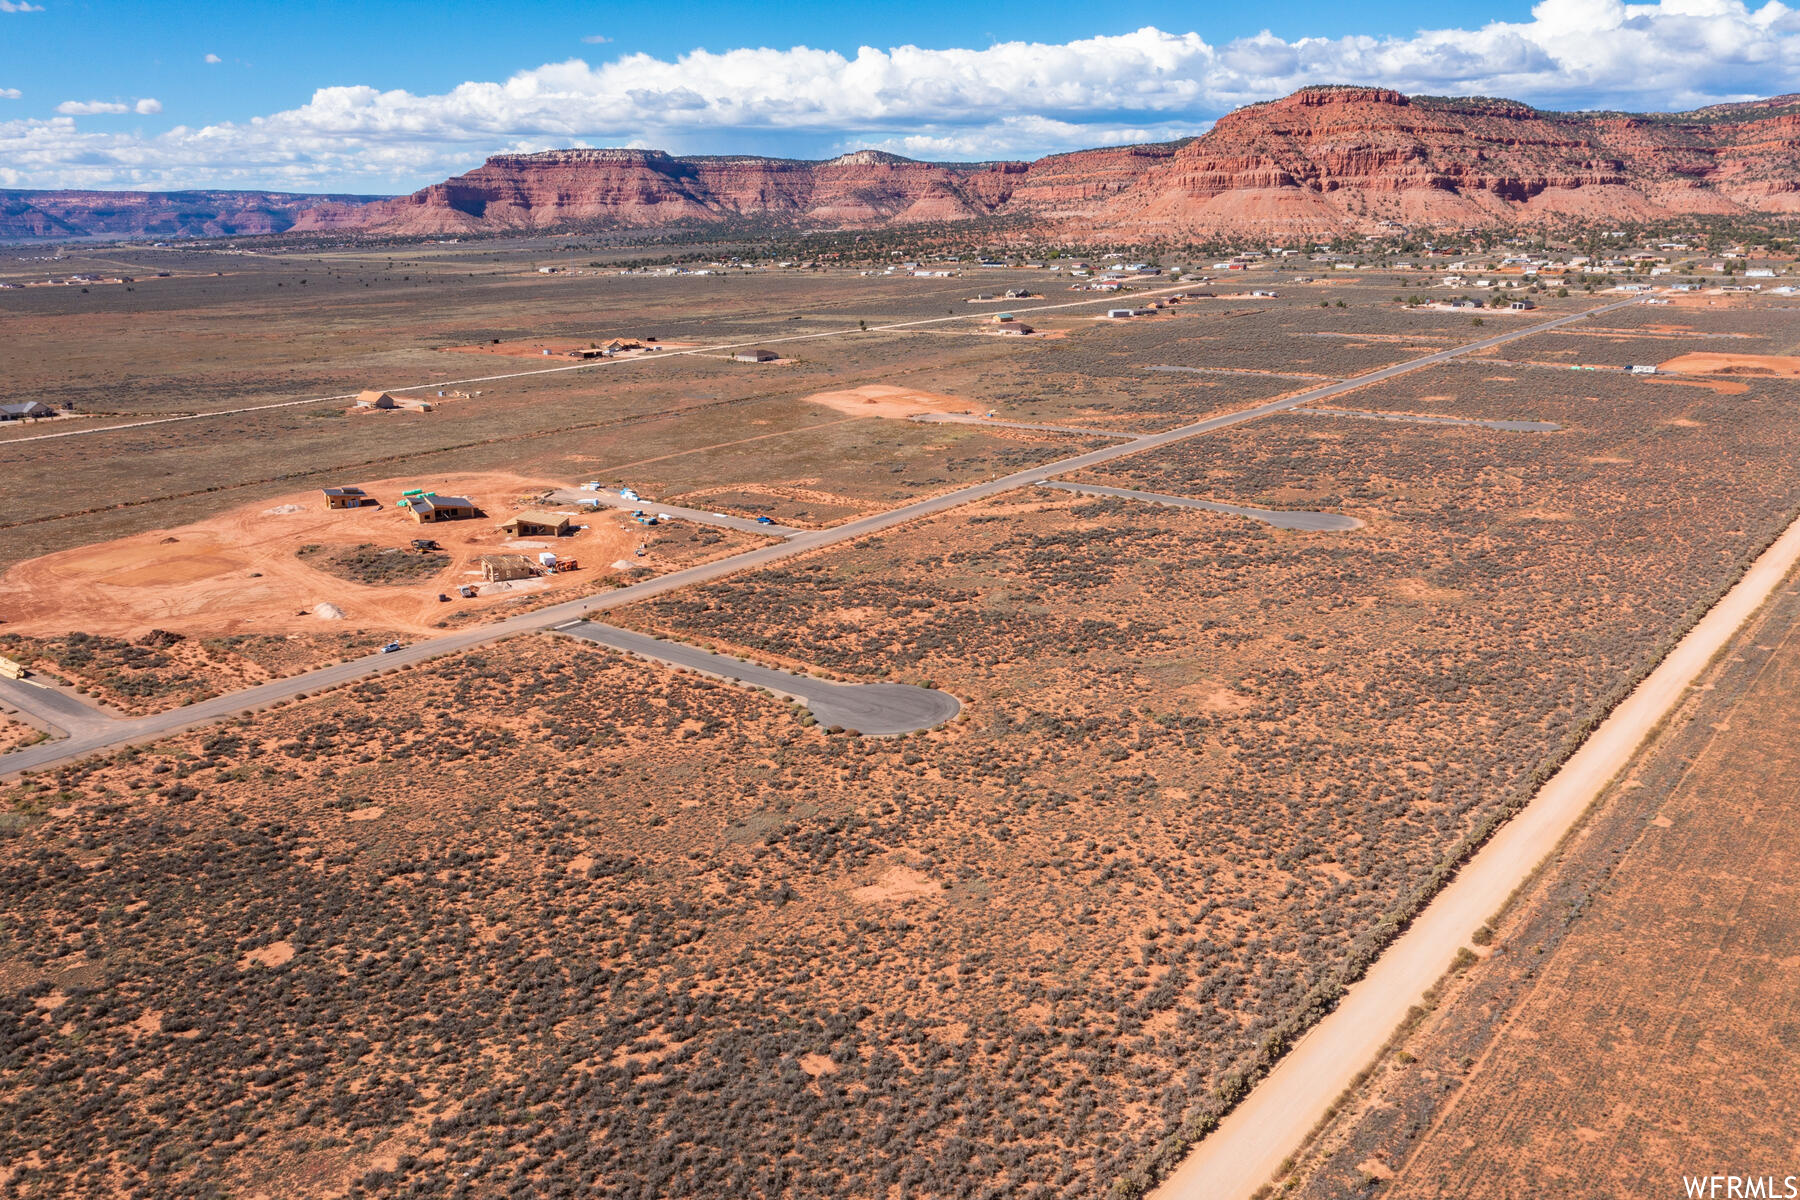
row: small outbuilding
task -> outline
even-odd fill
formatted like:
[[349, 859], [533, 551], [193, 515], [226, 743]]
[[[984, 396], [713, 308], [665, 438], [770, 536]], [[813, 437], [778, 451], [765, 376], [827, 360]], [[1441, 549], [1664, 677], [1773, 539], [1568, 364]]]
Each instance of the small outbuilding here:
[[780, 355], [767, 349], [758, 348], [751, 350], [737, 352], [733, 355], [734, 361], [753, 363], [760, 363], [777, 361]]
[[539, 568], [531, 559], [519, 554], [484, 555], [479, 559], [483, 580], [490, 582], [506, 581], [534, 577], [539, 574]]
[[423, 412], [430, 412], [432, 407], [429, 401], [423, 399], [408, 397], [397, 398], [387, 392], [370, 389], [360, 392], [356, 400], [356, 406], [363, 409], [380, 410], [406, 409]]
[[416, 522], [423, 523], [474, 518], [478, 513], [476, 505], [469, 498], [426, 494], [408, 497], [408, 507]]
[[365, 493], [362, 488], [350, 486], [322, 488], [326, 509], [345, 509], [376, 505], [376, 501]]
[[0, 420], [37, 419], [56, 415], [56, 410], [42, 402], [31, 401], [0, 404]]
[[499, 527], [514, 537], [542, 536], [559, 537], [567, 535], [572, 529], [572, 519], [566, 515], [537, 511], [518, 513]]

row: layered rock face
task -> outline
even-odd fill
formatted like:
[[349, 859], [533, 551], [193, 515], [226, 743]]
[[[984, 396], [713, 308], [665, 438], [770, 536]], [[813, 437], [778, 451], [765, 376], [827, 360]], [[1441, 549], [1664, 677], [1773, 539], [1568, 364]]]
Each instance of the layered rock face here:
[[1505, 100], [1413, 98], [1382, 89], [1320, 88], [1235, 111], [1145, 175], [1103, 214], [1115, 227], [1284, 230], [1357, 228], [1388, 221], [1431, 226], [1486, 226], [1569, 219], [1639, 220], [1684, 214], [1793, 211], [1800, 206], [1800, 96], [1673, 115], [1547, 113]]
[[862, 151], [824, 162], [747, 157], [675, 157], [658, 151], [597, 149], [494, 156], [476, 170], [408, 196], [351, 210], [325, 209], [304, 215], [298, 229], [362, 228], [413, 234], [535, 229], [589, 223], [631, 228], [750, 219], [817, 227], [867, 227], [889, 222], [960, 220], [991, 215], [1006, 203], [1026, 163], [930, 165], [875, 151]]
[[312, 195], [247, 191], [133, 192], [0, 190], [0, 239], [13, 240], [100, 237], [209, 237], [281, 233], [293, 228], [301, 213], [320, 208], [349, 211], [372, 198], [348, 195]]
[[639, 228], [748, 219], [807, 228], [865, 228], [891, 224], [1020, 216], [1046, 233], [1201, 236], [1214, 233], [1317, 234], [1378, 229], [1390, 222], [1429, 227], [1478, 227], [1578, 220], [1644, 220], [1673, 215], [1800, 211], [1800, 96], [1670, 115], [1548, 113], [1506, 100], [1415, 98], [1382, 88], [1313, 88], [1227, 114], [1206, 135], [1176, 143], [1083, 151], [1024, 163], [930, 164], [866, 150], [823, 163], [757, 158], [678, 158], [650, 150], [576, 150], [494, 157], [477, 170], [403, 198], [351, 210], [321, 209], [302, 215], [296, 228], [362, 228], [395, 233], [475, 232], [588, 224]]
[[651, 228], [749, 221], [799, 229], [847, 229], [1002, 218], [1047, 236], [1287, 235], [1374, 231], [1395, 222], [1414, 227], [1494, 227], [1579, 220], [1621, 222], [1696, 214], [1800, 212], [1800, 96], [1656, 115], [1546, 112], [1507, 100], [1412, 97], [1379, 88], [1322, 87], [1231, 112], [1203, 136], [1174, 143], [1091, 150], [1023, 162], [953, 164], [920, 162], [867, 150], [822, 162], [754, 157], [677, 157], [649, 150], [581, 149], [495, 156], [475, 170], [404, 197], [360, 203], [253, 193], [0, 193], [0, 237], [336, 231], [423, 235], [540, 230], [561, 227]]

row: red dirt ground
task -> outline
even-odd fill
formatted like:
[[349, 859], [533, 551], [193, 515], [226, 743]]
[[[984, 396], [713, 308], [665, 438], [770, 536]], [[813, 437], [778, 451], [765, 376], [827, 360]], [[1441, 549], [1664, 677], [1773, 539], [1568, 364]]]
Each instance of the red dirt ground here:
[[1788, 356], [1716, 353], [1710, 351], [1682, 355], [1659, 364], [1659, 370], [1693, 374], [1719, 374], [1741, 376], [1800, 378], [1800, 357]]
[[[71, 631], [133, 638], [154, 627], [189, 634], [282, 633], [365, 627], [426, 633], [452, 609], [492, 605], [531, 591], [572, 590], [631, 554], [639, 538], [615, 511], [581, 515], [575, 521], [590, 527], [570, 537], [514, 546], [497, 526], [516, 510], [537, 507], [526, 499], [558, 484], [501, 473], [376, 481], [360, 485], [382, 502], [380, 507], [326, 511], [317, 489], [265, 500], [196, 524], [143, 534], [28, 560], [0, 575], [0, 618], [9, 632], [38, 636]], [[452, 558], [452, 564], [431, 578], [395, 585], [361, 585], [324, 572], [295, 556], [302, 545], [404, 547], [420, 536], [435, 539]], [[510, 552], [533, 554], [550, 548], [581, 563], [580, 571], [515, 583], [512, 589], [446, 605], [436, 598], [460, 584], [479, 581], [479, 555]], [[487, 516], [420, 526], [392, 502], [414, 485], [472, 498]], [[315, 610], [327, 601], [343, 611], [343, 620], [323, 621]]]

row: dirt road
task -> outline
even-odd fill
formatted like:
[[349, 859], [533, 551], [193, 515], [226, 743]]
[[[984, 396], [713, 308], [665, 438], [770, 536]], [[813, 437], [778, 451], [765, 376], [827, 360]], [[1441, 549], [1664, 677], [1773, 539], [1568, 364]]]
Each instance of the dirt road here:
[[176, 731], [210, 723], [412, 663], [527, 632], [537, 632], [602, 611], [766, 565], [815, 549], [848, 541], [1066, 473], [1179, 442], [1347, 392], [1421, 368], [1638, 303], [1635, 297], [1436, 352], [1342, 381], [961, 488], [824, 529], [806, 531], [773, 544], [678, 571], [594, 597], [573, 600], [486, 625], [416, 642], [396, 653], [369, 656], [268, 683], [167, 712], [112, 723], [101, 732], [26, 748], [0, 757], [0, 778], [75, 760], [96, 751], [151, 741]]
[[1556, 846], [1723, 646], [1800, 563], [1800, 523], [1791, 526], [1545, 785], [1525, 809], [1504, 825], [1346, 995], [1336, 1010], [1313, 1028], [1154, 1194], [1152, 1200], [1245, 1200], [1270, 1179], [1359, 1071], [1369, 1064], [1426, 990], [1449, 969], [1458, 950]]

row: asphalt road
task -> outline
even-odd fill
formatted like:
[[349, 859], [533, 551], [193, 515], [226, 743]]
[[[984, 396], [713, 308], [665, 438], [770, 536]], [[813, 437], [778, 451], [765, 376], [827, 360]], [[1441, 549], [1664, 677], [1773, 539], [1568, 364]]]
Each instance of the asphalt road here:
[[611, 490], [587, 491], [579, 489], [561, 489], [551, 493], [551, 499], [561, 505], [578, 507], [585, 500], [598, 500], [603, 506], [628, 511], [641, 510], [652, 516], [663, 514], [679, 519], [771, 537], [792, 537], [804, 531], [776, 524], [762, 525], [754, 519], [684, 507], [647, 499], [628, 500]]
[[1682, 700], [1699, 675], [1800, 562], [1800, 522], [1790, 527], [1587, 740], [1520, 813], [1507, 822], [1344, 996], [1337, 1008], [1303, 1037], [1252, 1092], [1152, 1195], [1152, 1200], [1246, 1200], [1274, 1176], [1360, 1071], [1373, 1062], [1410, 1010], [1450, 968], [1458, 952], [1556, 846], [1612, 781], [1626, 768], [1644, 740]]
[[887, 683], [844, 683], [793, 674], [713, 652], [683, 642], [666, 640], [596, 622], [584, 621], [557, 627], [556, 632], [594, 642], [629, 654], [774, 692], [805, 704], [820, 724], [882, 737], [932, 728], [954, 718], [961, 711], [961, 702], [947, 693], [917, 686]]
[[1085, 494], [1135, 500], [1172, 507], [1196, 509], [1239, 516], [1278, 528], [1311, 532], [1338, 532], [1361, 528], [1364, 523], [1356, 518], [1341, 514], [1316, 511], [1276, 510], [1211, 502], [1173, 495], [1098, 485], [1078, 484], [1061, 481], [1050, 481], [1045, 486]]
[[964, 424], [1060, 433], [1127, 440], [1134, 439], [1142, 435], [1101, 429], [1055, 424], [1024, 422], [954, 414], [917, 414], [908, 419], [921, 423], [943, 423]]
[[42, 683], [0, 677], [0, 698], [64, 735], [105, 730], [114, 724], [115, 719], [89, 706], [76, 697]]
[[1308, 408], [1292, 415], [1303, 416], [1315, 415], [1342, 418], [1437, 425], [1477, 427], [1516, 432], [1548, 432], [1561, 430], [1562, 426], [1557, 423], [1527, 420], [1462, 418], [1427, 414], [1410, 414], [1355, 410]]
[[179, 730], [205, 725], [414, 663], [525, 633], [537, 632], [602, 611], [767, 565], [824, 546], [845, 542], [1066, 473], [1172, 444], [1325, 399], [1416, 370], [1638, 303], [1635, 297], [1523, 327], [1268, 402], [971, 485], [824, 529], [803, 531], [785, 540], [590, 597], [585, 597], [412, 644], [395, 653], [370, 655], [150, 716], [118, 720], [98, 730], [0, 756], [0, 777], [70, 762], [97, 751], [151, 741]]

